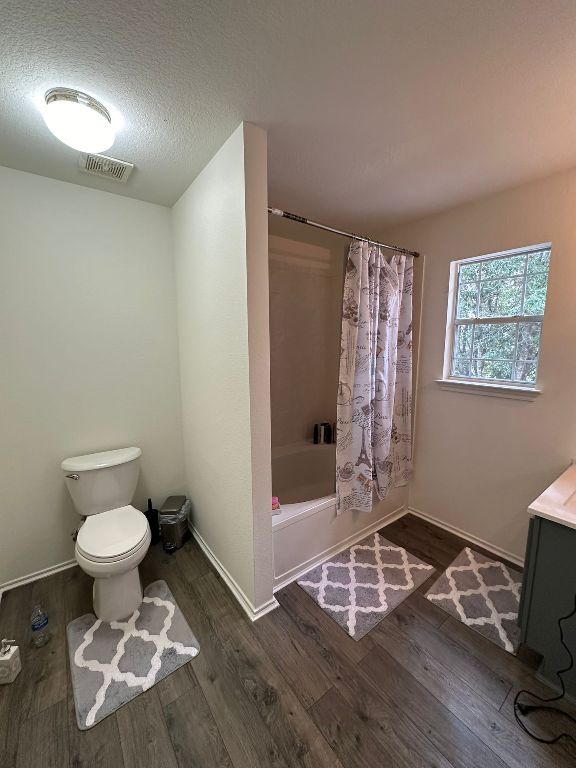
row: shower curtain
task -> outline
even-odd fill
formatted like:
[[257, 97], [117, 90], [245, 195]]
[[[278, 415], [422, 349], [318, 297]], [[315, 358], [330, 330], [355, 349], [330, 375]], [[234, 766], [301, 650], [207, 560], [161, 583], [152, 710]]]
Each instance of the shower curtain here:
[[391, 488], [407, 484], [412, 468], [411, 414], [412, 404], [412, 309], [413, 257], [395, 253], [388, 264], [379, 248], [364, 241], [355, 241], [350, 247], [346, 268], [343, 302], [339, 385], [337, 407], [336, 487], [338, 514], [352, 509], [371, 511], [374, 490], [379, 499], [384, 499]]

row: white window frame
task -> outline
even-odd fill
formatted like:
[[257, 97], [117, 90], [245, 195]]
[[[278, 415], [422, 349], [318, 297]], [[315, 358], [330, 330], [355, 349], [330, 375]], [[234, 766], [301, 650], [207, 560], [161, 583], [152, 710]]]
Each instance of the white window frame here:
[[516, 322], [542, 322], [544, 315], [536, 315], [504, 316], [484, 318], [456, 319], [459, 273], [461, 266], [523, 254], [552, 249], [552, 243], [544, 243], [454, 261], [450, 263], [450, 274], [443, 370], [443, 377], [437, 381], [443, 388], [470, 391], [486, 394], [532, 399], [541, 393], [538, 387], [538, 381], [541, 345], [541, 337], [538, 357], [535, 383], [514, 382], [510, 380], [484, 379], [452, 375], [452, 363], [456, 329], [458, 325], [511, 323]]

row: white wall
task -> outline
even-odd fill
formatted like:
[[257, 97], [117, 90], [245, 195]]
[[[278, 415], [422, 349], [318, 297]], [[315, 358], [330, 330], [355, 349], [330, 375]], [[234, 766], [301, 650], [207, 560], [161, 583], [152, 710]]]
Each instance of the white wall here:
[[269, 311], [268, 236], [267, 137], [265, 131], [251, 124], [243, 124], [244, 150], [247, 286], [250, 418], [252, 501], [254, 548], [254, 606], [259, 607], [270, 603], [277, 605], [272, 595], [273, 583], [273, 551], [271, 509], [272, 480], [271, 475], [271, 427]]
[[[292, 222], [291, 238], [273, 234], [269, 237], [271, 384], [272, 418], [272, 445], [276, 447], [312, 440], [314, 423], [326, 421], [332, 424], [336, 421], [336, 396], [338, 385], [341, 304], [343, 273], [347, 242], [327, 235], [321, 245], [307, 242], [304, 238], [309, 229]], [[271, 217], [270, 226], [274, 232], [275, 217]]]
[[[423, 301], [415, 454], [415, 476], [411, 491], [411, 505], [427, 514], [474, 535], [517, 556], [523, 557], [528, 523], [526, 507], [576, 456], [576, 303], [574, 299], [576, 284], [576, 170], [509, 190], [458, 208], [395, 228], [386, 234], [390, 240], [425, 253], [426, 262]], [[544, 392], [534, 401], [519, 401], [441, 390], [435, 381], [442, 373], [450, 261], [550, 241], [553, 245], [538, 383]]]
[[169, 494], [183, 491], [184, 481], [174, 282], [171, 257], [170, 210], [119, 196], [0, 167], [0, 584], [74, 558], [70, 532], [80, 524], [61, 476], [60, 461], [68, 456], [130, 445], [142, 447], [142, 472], [134, 504], [142, 508], [149, 493], [158, 504]]
[[173, 208], [174, 251], [177, 283], [183, 417], [188, 492], [193, 504], [193, 523], [200, 536], [220, 562], [251, 609], [257, 609], [272, 598], [272, 570], [269, 387], [269, 341], [268, 324], [266, 186], [266, 136], [260, 129], [245, 123], [234, 132]]

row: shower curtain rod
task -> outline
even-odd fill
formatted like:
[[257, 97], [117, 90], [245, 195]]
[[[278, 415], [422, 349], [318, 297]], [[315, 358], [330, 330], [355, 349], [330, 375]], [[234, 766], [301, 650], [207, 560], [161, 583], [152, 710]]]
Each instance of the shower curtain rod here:
[[410, 255], [417, 258], [420, 254], [417, 252], [391, 245], [378, 242], [369, 238], [330, 227], [305, 218], [296, 214], [290, 213], [277, 208], [267, 208], [269, 214], [285, 218], [323, 230], [347, 237], [356, 240], [369, 242], [382, 248]]

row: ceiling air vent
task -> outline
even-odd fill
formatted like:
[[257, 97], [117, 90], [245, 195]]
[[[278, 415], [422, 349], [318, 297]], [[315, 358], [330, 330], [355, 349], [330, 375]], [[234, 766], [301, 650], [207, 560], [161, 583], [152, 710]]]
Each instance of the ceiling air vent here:
[[79, 159], [79, 164], [80, 170], [86, 173], [118, 182], [125, 183], [133, 170], [134, 165], [130, 163], [103, 155], [87, 153], [81, 153]]

